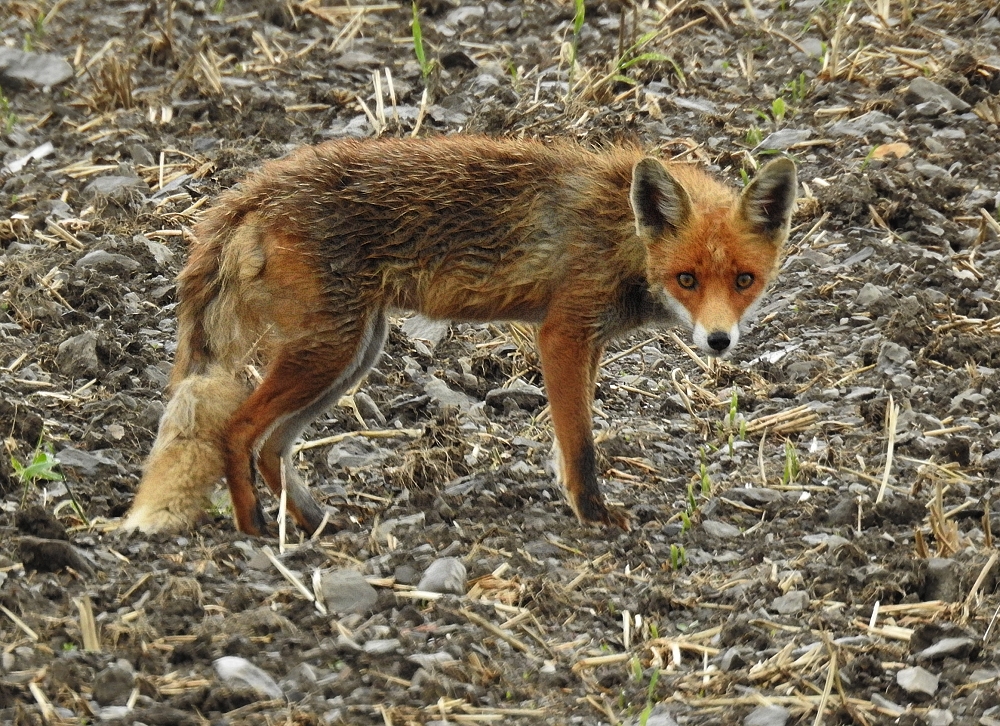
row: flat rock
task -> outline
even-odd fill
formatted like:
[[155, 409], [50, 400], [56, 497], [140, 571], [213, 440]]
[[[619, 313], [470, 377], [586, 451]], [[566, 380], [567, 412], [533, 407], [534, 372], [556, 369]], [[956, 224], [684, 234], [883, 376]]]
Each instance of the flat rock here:
[[771, 609], [780, 614], [785, 615], [798, 613], [803, 611], [809, 606], [810, 600], [809, 594], [803, 591], [794, 590], [774, 599], [771, 604]]
[[796, 144], [807, 140], [811, 137], [813, 132], [809, 129], [781, 129], [770, 134], [762, 141], [758, 144], [757, 148], [767, 150], [786, 150]]
[[428, 318], [422, 315], [416, 315], [405, 320], [401, 323], [400, 328], [405, 335], [412, 340], [421, 340], [433, 349], [448, 332], [450, 322], [446, 320], [437, 320]]
[[977, 644], [971, 638], [961, 637], [948, 637], [940, 640], [915, 654], [915, 658], [919, 661], [929, 661], [940, 660], [946, 657], [967, 658]]
[[703, 531], [709, 536], [720, 539], [732, 539], [740, 536], [740, 530], [735, 526], [726, 522], [714, 520], [705, 520], [702, 524]]
[[62, 467], [74, 469], [86, 476], [91, 477], [103, 473], [117, 473], [122, 469], [118, 461], [108, 455], [107, 450], [86, 451], [67, 446], [56, 453], [56, 458]]
[[393, 653], [401, 647], [401, 640], [393, 638], [391, 639], [373, 639], [364, 643], [363, 648], [363, 652], [372, 655], [384, 655]]
[[784, 726], [790, 717], [790, 712], [785, 708], [779, 705], [763, 705], [757, 707], [746, 716], [743, 721], [743, 726]]
[[87, 331], [76, 336], [69, 338], [59, 345], [56, 357], [56, 365], [60, 372], [72, 378], [83, 377], [94, 377], [101, 371], [102, 367], [97, 355], [97, 334], [92, 331]]
[[523, 410], [531, 411], [541, 407], [546, 402], [546, 395], [539, 387], [526, 383], [519, 379], [515, 379], [508, 387], [492, 389], [486, 394], [485, 399], [488, 404], [501, 406], [507, 401], [511, 401]]
[[280, 687], [270, 675], [244, 658], [236, 656], [224, 656], [214, 661], [215, 670], [219, 680], [228, 687], [237, 690], [250, 689], [262, 698], [275, 699], [283, 699], [284, 695]]
[[424, 390], [438, 406], [458, 408], [463, 413], [468, 412], [477, 401], [464, 393], [451, 388], [441, 379], [431, 376], [424, 384]]
[[121, 175], [109, 175], [96, 178], [83, 188], [83, 197], [89, 199], [101, 197], [118, 202], [124, 202], [137, 198], [141, 199], [150, 193], [149, 187], [143, 179], [137, 177]]
[[112, 253], [105, 250], [93, 250], [82, 257], [75, 263], [76, 267], [82, 269], [95, 269], [112, 274], [135, 271], [141, 267], [140, 263], [130, 257], [117, 253]]
[[925, 578], [923, 595], [926, 600], [940, 600], [948, 602], [958, 601], [963, 595], [961, 586], [962, 576], [962, 570], [953, 559], [945, 558], [929, 558], [926, 562]]
[[339, 569], [324, 571], [321, 576], [321, 590], [326, 604], [329, 610], [339, 613], [362, 613], [368, 611], [376, 604], [378, 597], [377, 591], [365, 579], [360, 572], [350, 569]]
[[949, 726], [954, 722], [955, 718], [951, 711], [945, 709], [933, 708], [928, 710], [924, 716], [924, 719], [928, 726]]
[[837, 137], [847, 136], [852, 137], [861, 137], [876, 131], [888, 136], [894, 132], [898, 125], [895, 119], [879, 111], [871, 111], [855, 118], [836, 122], [831, 125], [827, 131], [830, 136]]
[[94, 676], [93, 687], [93, 697], [102, 706], [115, 705], [119, 706], [124, 705], [128, 700], [135, 685], [135, 673], [130, 663], [125, 660], [120, 660], [100, 671]]
[[0, 47], [0, 80], [14, 86], [26, 86], [39, 88], [54, 87], [72, 78], [74, 72], [72, 65], [61, 57], [53, 53], [40, 53], [26, 52], [6, 47]]
[[963, 112], [969, 110], [971, 106], [946, 88], [922, 76], [918, 76], [912, 80], [904, 93], [904, 100], [913, 105], [930, 102], [936, 102], [945, 110], [953, 112]]
[[919, 666], [901, 669], [896, 675], [896, 681], [899, 686], [907, 692], [911, 694], [921, 694], [929, 696], [933, 696], [937, 690], [939, 683], [939, 677]]
[[466, 589], [467, 570], [461, 560], [453, 557], [445, 557], [434, 560], [425, 571], [418, 584], [416, 589], [423, 591], [450, 594], [465, 595]]

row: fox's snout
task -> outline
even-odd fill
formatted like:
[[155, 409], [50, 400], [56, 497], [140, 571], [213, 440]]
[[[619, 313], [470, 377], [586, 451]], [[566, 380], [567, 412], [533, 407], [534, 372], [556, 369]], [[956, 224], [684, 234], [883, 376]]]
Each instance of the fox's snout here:
[[720, 327], [714, 327], [708, 328], [699, 323], [694, 326], [693, 337], [695, 345], [704, 352], [715, 357], [725, 357], [735, 348], [740, 338], [740, 332], [738, 323], [732, 325], [728, 330]]

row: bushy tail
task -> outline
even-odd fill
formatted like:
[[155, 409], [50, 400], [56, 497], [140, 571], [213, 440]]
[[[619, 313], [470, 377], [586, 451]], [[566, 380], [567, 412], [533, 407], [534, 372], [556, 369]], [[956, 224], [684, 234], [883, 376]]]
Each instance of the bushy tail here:
[[244, 284], [256, 277], [264, 264], [257, 227], [220, 210], [213, 210], [198, 228], [198, 240], [179, 279], [178, 346], [170, 382], [170, 400], [161, 419], [157, 436], [131, 509], [122, 526], [149, 532], [190, 528], [203, 514], [211, 487], [223, 476], [225, 464], [223, 442], [228, 422], [252, 390], [241, 374], [262, 334], [263, 325]]
[[223, 476], [225, 464], [222, 443], [226, 425], [233, 414], [250, 393], [250, 388], [238, 381], [232, 372], [220, 367], [210, 366], [205, 373], [184, 378], [176, 387], [161, 420], [155, 444], [149, 456], [137, 494], [123, 527], [148, 532], [185, 529], [199, 520], [208, 504], [208, 494], [213, 484]]

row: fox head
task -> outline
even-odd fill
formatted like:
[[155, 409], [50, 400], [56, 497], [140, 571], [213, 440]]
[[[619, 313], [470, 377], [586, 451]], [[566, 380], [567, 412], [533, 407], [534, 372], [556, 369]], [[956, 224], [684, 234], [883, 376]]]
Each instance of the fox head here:
[[630, 195], [638, 236], [645, 241], [647, 250], [647, 274], [651, 290], [679, 318], [692, 327], [694, 342], [703, 351], [714, 356], [726, 356], [736, 345], [740, 337], [739, 322], [750, 316], [776, 271], [789, 230], [797, 188], [795, 165], [784, 157], [766, 164], [738, 198], [709, 177], [679, 168], [674, 176], [658, 159], [643, 158], [634, 167]]

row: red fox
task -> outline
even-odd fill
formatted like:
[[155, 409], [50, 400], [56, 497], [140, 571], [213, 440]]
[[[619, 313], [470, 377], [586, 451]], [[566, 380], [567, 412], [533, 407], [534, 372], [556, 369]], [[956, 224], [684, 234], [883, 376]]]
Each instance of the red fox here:
[[[376, 363], [387, 336], [387, 315], [394, 310], [414, 311], [435, 319], [476, 322], [509, 320], [534, 323], [556, 441], [559, 469], [571, 508], [582, 522], [630, 527], [626, 513], [607, 505], [599, 488], [592, 429], [592, 404], [598, 367], [606, 343], [639, 326], [677, 320], [691, 327], [696, 345], [713, 357], [728, 354], [739, 340], [739, 328], [774, 276], [788, 232], [797, 188], [795, 165], [786, 158], [769, 162], [739, 196], [691, 165], [664, 163], [628, 146], [593, 152], [571, 144], [458, 135], [428, 139], [344, 140], [306, 147], [268, 165], [222, 196], [195, 229], [196, 243], [179, 278], [178, 346], [170, 384], [171, 397], [125, 526], [150, 532], [191, 526], [201, 514], [211, 485], [225, 475], [238, 529], [257, 536], [267, 526], [253, 483], [254, 462], [273, 493], [287, 492], [288, 509], [300, 527], [312, 534], [322, 523], [324, 513], [295, 474], [289, 454], [299, 434]], [[240, 377], [249, 361], [265, 365], [263, 381], [255, 388]]]

